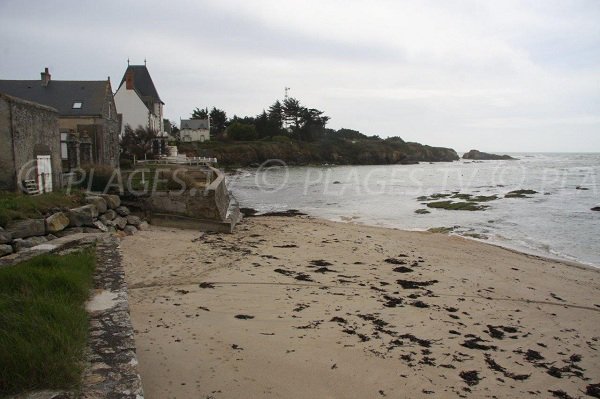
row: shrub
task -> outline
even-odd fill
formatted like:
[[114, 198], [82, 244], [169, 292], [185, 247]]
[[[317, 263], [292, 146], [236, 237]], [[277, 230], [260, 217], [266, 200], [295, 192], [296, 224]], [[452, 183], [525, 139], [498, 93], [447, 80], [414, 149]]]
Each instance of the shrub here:
[[252, 141], [257, 139], [258, 135], [255, 126], [253, 125], [236, 122], [227, 128], [227, 132], [228, 136], [237, 141]]

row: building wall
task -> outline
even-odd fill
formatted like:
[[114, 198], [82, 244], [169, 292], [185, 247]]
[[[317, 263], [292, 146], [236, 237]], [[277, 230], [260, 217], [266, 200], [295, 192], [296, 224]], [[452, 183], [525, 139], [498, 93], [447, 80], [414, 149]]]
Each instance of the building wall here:
[[122, 114], [122, 121], [121, 134], [123, 134], [125, 126], [128, 125], [135, 130], [138, 126], [147, 127], [149, 126], [149, 110], [136, 93], [135, 90], [127, 90], [124, 83], [114, 96], [115, 103], [117, 112]]
[[180, 134], [181, 140], [185, 142], [198, 142], [198, 141], [202, 142], [210, 140], [210, 133], [208, 129], [181, 129]]
[[0, 189], [11, 190], [17, 190], [17, 179], [36, 179], [36, 155], [50, 155], [51, 159], [53, 186], [56, 188], [60, 187], [62, 173], [60, 147], [60, 137], [57, 111], [51, 108], [11, 97], [0, 95], [0, 138], [3, 144], [0, 149]]

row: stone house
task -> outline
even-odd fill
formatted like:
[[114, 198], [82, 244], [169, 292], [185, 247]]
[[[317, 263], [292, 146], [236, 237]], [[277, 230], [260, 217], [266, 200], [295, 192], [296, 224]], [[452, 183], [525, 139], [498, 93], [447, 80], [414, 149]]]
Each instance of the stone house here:
[[147, 68], [146, 65], [128, 65], [119, 87], [114, 95], [117, 109], [122, 116], [122, 125], [121, 134], [123, 134], [125, 126], [129, 125], [133, 130], [140, 126], [144, 128], [149, 128], [156, 131], [160, 137], [165, 134], [163, 120], [163, 108], [164, 104], [160, 98]]
[[59, 128], [59, 115], [56, 109], [43, 105], [0, 93], [0, 190], [15, 191], [22, 187], [23, 182], [27, 180], [34, 180], [40, 192], [48, 192], [61, 186], [62, 169], [61, 160], [61, 146]]
[[186, 142], [202, 142], [210, 140], [210, 124], [209, 119], [186, 119], [180, 121], [180, 137], [181, 141]]
[[82, 81], [52, 80], [47, 67], [41, 74], [41, 80], [0, 80], [0, 91], [12, 96], [51, 107], [58, 111], [61, 155], [63, 170], [71, 170], [86, 164], [105, 165], [117, 168], [119, 160], [119, 139], [120, 123], [115, 104], [110, 79], [99, 81]]

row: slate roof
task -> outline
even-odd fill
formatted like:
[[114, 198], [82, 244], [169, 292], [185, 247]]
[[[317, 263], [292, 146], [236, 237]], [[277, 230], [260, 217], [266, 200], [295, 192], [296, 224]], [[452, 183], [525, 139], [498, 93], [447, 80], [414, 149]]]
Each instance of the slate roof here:
[[136, 90], [144, 102], [160, 102], [164, 104], [161, 100], [155, 87], [151, 77], [147, 68], [145, 65], [129, 65], [124, 74], [120, 84], [119, 88], [124, 84], [128, 72], [132, 71], [134, 77], [133, 81], [135, 90]]
[[180, 129], [189, 129], [194, 130], [205, 129], [209, 129], [209, 123], [208, 119], [190, 119], [186, 120], [181, 120], [181, 124]]
[[[0, 92], [29, 101], [55, 108], [61, 116], [102, 116], [105, 98], [108, 88], [108, 81], [69, 81], [51, 80], [46, 87], [43, 87], [40, 80], [0, 80]], [[82, 102], [81, 108], [77, 109], [72, 108], [75, 102]]]

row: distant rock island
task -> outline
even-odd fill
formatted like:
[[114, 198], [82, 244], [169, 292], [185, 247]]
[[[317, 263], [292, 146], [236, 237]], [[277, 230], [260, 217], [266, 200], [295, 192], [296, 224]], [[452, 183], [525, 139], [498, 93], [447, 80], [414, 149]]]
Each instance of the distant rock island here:
[[482, 152], [475, 150], [471, 150], [464, 154], [462, 158], [464, 159], [477, 160], [515, 160], [517, 159], [507, 155], [499, 155]]

